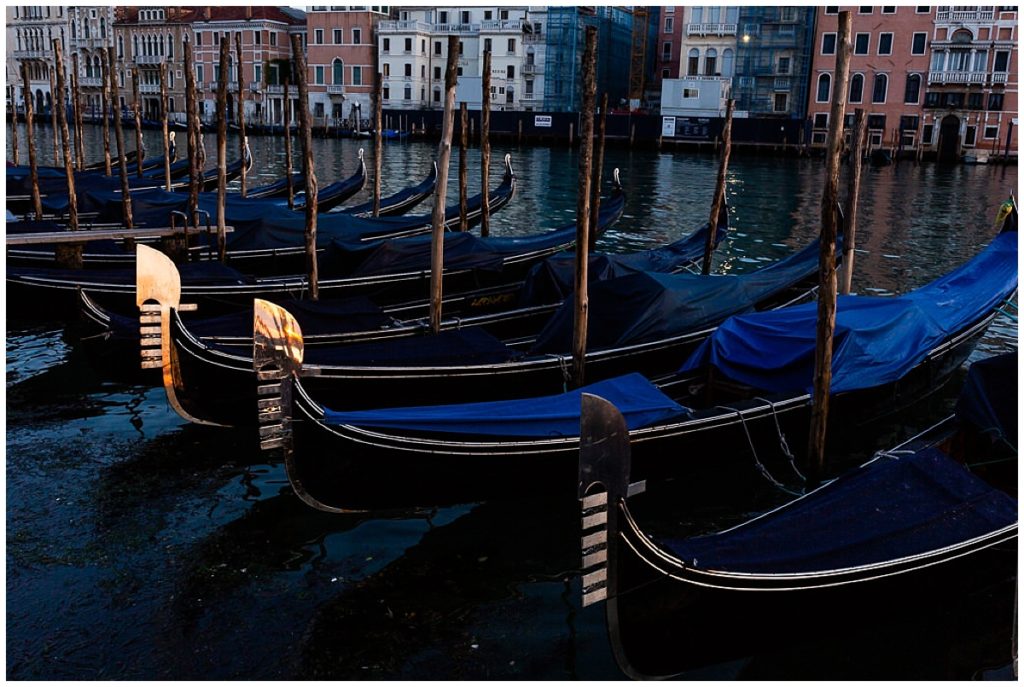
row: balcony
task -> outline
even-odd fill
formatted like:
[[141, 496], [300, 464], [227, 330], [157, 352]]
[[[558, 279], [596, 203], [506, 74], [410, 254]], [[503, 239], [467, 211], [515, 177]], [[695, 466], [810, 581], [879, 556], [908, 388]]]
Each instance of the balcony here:
[[54, 56], [51, 50], [47, 49], [48, 50], [17, 50], [12, 53], [14, 59], [22, 60], [31, 59], [50, 59]]
[[453, 34], [472, 34], [479, 33], [481, 24], [444, 23], [436, 23], [430, 26], [430, 31], [434, 33]]
[[987, 81], [988, 74], [984, 72], [950, 71], [930, 71], [928, 77], [928, 84], [983, 84]]
[[524, 43], [531, 44], [537, 44], [546, 42], [546, 38], [544, 34], [538, 33], [526, 33], [522, 36]]
[[1003, 84], [1007, 83], [1008, 79], [1008, 72], [994, 72], [991, 76], [991, 84]]
[[145, 65], [158, 65], [165, 60], [162, 56], [150, 55], [137, 55], [133, 58], [136, 64]]
[[788, 77], [775, 77], [773, 85], [773, 90], [778, 91], [789, 91], [791, 88], [791, 79]]
[[970, 22], [993, 21], [995, 12], [991, 9], [978, 9], [976, 10], [948, 10], [938, 11], [936, 15], [936, 21], [959, 22], [957, 23]]
[[152, 84], [142, 83], [139, 87], [140, 93], [145, 94], [160, 94], [160, 88], [159, 84]]
[[705, 81], [709, 82], [714, 81], [731, 81], [731, 77], [724, 77], [720, 75], [685, 75], [678, 77], [682, 80], [697, 81]]
[[284, 90], [283, 84], [268, 84], [266, 87], [266, 92], [269, 94], [283, 94]]
[[257, 83], [249, 83], [248, 86], [249, 90], [255, 93], [259, 93], [262, 89], [261, 84]]
[[393, 21], [380, 21], [377, 26], [378, 33], [397, 33], [420, 32], [429, 32], [431, 27], [428, 23], [410, 20], [400, 21]]
[[537, 63], [527, 63], [522, 65], [522, 71], [524, 75], [532, 75], [537, 73]]
[[337, 84], [326, 85], [326, 91], [328, 95], [344, 95], [345, 91], [345, 86]]
[[99, 88], [103, 86], [103, 79], [100, 77], [81, 77], [78, 79], [80, 87]]
[[522, 33], [524, 22], [523, 20], [489, 20], [482, 22], [479, 26], [479, 31], [492, 33], [497, 32], [509, 32]]
[[686, 25], [687, 35], [705, 36], [712, 35], [722, 36], [727, 35], [735, 35], [737, 32], [737, 24], [733, 23], [691, 23]]

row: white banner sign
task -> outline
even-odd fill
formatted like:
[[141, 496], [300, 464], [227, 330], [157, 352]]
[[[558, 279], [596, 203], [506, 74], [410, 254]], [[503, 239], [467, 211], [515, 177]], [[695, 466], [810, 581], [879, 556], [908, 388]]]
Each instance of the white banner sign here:
[[676, 134], [676, 118], [674, 117], [663, 117], [662, 128], [662, 137], [674, 137]]
[[534, 125], [535, 127], [539, 127], [550, 128], [552, 125], [552, 117], [544, 115], [536, 115]]

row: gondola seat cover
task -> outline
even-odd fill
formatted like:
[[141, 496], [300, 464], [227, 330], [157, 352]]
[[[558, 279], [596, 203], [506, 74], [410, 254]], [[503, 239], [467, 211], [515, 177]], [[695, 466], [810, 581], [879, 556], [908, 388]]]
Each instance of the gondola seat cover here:
[[957, 420], [962, 424], [971, 426], [982, 433], [991, 435], [994, 440], [1003, 440], [1016, 450], [1018, 433], [1017, 364], [1017, 351], [974, 362], [971, 366], [956, 406]]
[[594, 394], [613, 402], [623, 415], [630, 429], [640, 428], [672, 417], [684, 415], [690, 411], [666, 396], [641, 375], [635, 373], [589, 385], [567, 393], [530, 399], [347, 412], [323, 411], [326, 424], [448, 433], [461, 436], [472, 435], [540, 437], [577, 437], [580, 430], [580, 398], [582, 393]]
[[[897, 297], [842, 296], [838, 298], [833, 350], [831, 391], [835, 393], [879, 386], [902, 378], [947, 338], [986, 316], [1017, 288], [1017, 231], [998, 235], [980, 255], [948, 274], [908, 294]], [[680, 370], [685, 373], [711, 365], [729, 379], [766, 391], [782, 393], [810, 392], [813, 386], [817, 304], [813, 303], [780, 310], [732, 316], [688, 358]]]
[[858, 468], [813, 493], [764, 516], [717, 534], [684, 539], [668, 539], [658, 542], [686, 565], [704, 570], [758, 574], [792, 574], [822, 572], [875, 564], [933, 551], [970, 540], [1011, 525], [1017, 522], [1017, 501], [978, 478], [937, 449], [931, 448], [909, 455], [886, 456]]
[[[592, 284], [588, 290], [589, 322], [587, 344], [592, 349], [611, 348], [665, 339], [715, 325], [730, 315], [749, 311], [760, 301], [788, 288], [817, 271], [819, 243], [815, 242], [781, 261], [747, 274], [724, 276], [640, 272]], [[565, 300], [540, 333], [533, 347], [533, 353], [554, 353], [571, 350], [574, 318], [574, 297]]]

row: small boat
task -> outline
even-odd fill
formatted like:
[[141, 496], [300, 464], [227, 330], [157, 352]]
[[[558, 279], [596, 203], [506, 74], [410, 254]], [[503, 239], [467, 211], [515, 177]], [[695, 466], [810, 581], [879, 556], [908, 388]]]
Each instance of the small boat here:
[[[812, 303], [732, 317], [706, 332], [706, 338], [676, 372], [652, 379], [636, 373], [609, 378], [566, 393], [524, 399], [345, 411], [332, 409], [316, 397], [328, 381], [316, 376], [331, 366], [311, 365], [302, 358], [284, 360], [291, 347], [256, 346], [255, 370], [277, 370], [273, 387], [281, 390], [278, 416], [285, 418], [284, 429], [263, 429], [283, 440], [293, 486], [307, 502], [330, 510], [338, 488], [356, 484], [381, 469], [427, 475], [447, 471], [491, 473], [496, 469], [516, 472], [571, 459], [578, 449], [579, 394], [599, 394], [621, 407], [629, 422], [630, 438], [645, 470], [684, 474], [699, 464], [665, 459], [685, 446], [691, 455], [752, 455], [752, 436], [775, 435], [782, 446], [786, 435], [806, 435], [810, 419], [817, 307]], [[1015, 211], [989, 246], [972, 260], [921, 288], [898, 297], [843, 296], [838, 300], [831, 394], [832, 415], [843, 419], [829, 436], [853, 435], [874, 421], [914, 404], [941, 387], [968, 357], [1003, 304], [1017, 289], [1017, 240]], [[267, 318], [281, 327], [287, 321], [290, 340], [301, 344], [300, 328], [284, 313]], [[481, 385], [491, 384], [494, 371], [484, 367]], [[270, 341], [275, 339], [273, 326], [266, 326]]]
[[[967, 592], [1003, 582], [1008, 621], [1017, 560], [1016, 444], [1016, 396], [1006, 392], [1017, 375], [1016, 352], [974, 363], [969, 380], [995, 381], [995, 385], [976, 384], [962, 395], [956, 413], [914, 439], [875, 455], [870, 461], [770, 511], [728, 529], [701, 534], [650, 533], [633, 507], [648, 484], [632, 481], [628, 422], [612, 403], [593, 395], [582, 396], [579, 484], [582, 524], [582, 604], [604, 603], [614, 658], [629, 678], [667, 678], [689, 670], [808, 642], [808, 627], [816, 636], [839, 623], [844, 634], [859, 629], [872, 635], [899, 616], [920, 618], [930, 609], [952, 603]], [[1006, 465], [1010, 480], [986, 482], [986, 463]]]

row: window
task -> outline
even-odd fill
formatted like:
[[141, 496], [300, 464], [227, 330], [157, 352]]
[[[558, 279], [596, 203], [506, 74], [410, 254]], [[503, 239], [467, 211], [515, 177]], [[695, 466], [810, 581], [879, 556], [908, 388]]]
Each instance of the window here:
[[917, 104], [919, 100], [921, 81], [921, 76], [917, 74], [909, 74], [906, 79], [906, 83], [904, 101], [905, 104]]
[[813, 123], [813, 128], [818, 129], [828, 129], [828, 113], [815, 113]]
[[507, 52], [511, 54], [515, 53], [516, 47], [516, 39], [511, 37], [508, 41], [508, 48]]
[[886, 115], [868, 115], [867, 122], [867, 128], [871, 130], [884, 130], [886, 127]]
[[332, 64], [332, 84], [337, 85], [342, 85], [344, 82], [344, 65], [341, 59], [336, 58]]
[[277, 46], [277, 31], [269, 31], [269, 46]]
[[926, 144], [930, 144], [931, 142], [934, 129], [934, 124], [925, 124], [922, 130], [922, 143]]
[[860, 6], [859, 9], [858, 13], [861, 14], [872, 14], [873, 12], [873, 6]]
[[893, 33], [881, 33], [879, 36], [878, 55], [892, 55]]
[[896, 14], [897, 10], [895, 6], [883, 6], [882, 9], [882, 14]]
[[434, 55], [440, 56], [442, 53], [441, 41], [435, 41], [434, 44]]
[[829, 102], [831, 85], [831, 75], [827, 73], [819, 74], [816, 96], [816, 102], [823, 103]]
[[463, 41], [459, 41], [458, 46], [458, 53], [460, 56], [464, 54], [464, 46]]
[[515, 77], [515, 66], [513, 65], [508, 65], [507, 68], [507, 79], [514, 79]]
[[777, 65], [776, 73], [780, 75], [789, 75], [791, 67], [791, 57], [779, 57]]
[[[670, 78], [670, 70], [664, 67], [661, 71], [661, 76], [662, 80]], [[533, 82], [529, 82], [527, 83], [531, 83]]]
[[492, 49], [492, 39], [488, 38], [484, 38], [484, 52], [490, 52]]
[[919, 124], [919, 117], [912, 115], [905, 115], [900, 117], [899, 129], [901, 132], [906, 131], [917, 131]]
[[861, 103], [863, 99], [863, 94], [864, 78], [863, 74], [858, 73], [851, 75], [850, 84], [849, 103]]
[[412, 96], [412, 90], [410, 85], [405, 85], [403, 93], [403, 99], [407, 101], [411, 100]]
[[319, 102], [314, 105], [314, 117], [319, 118], [324, 117], [324, 106], [322, 102]]
[[382, 51], [386, 53], [390, 52], [390, 38], [382, 38]]
[[672, 33], [673, 29], [674, 17], [665, 17], [664, 28], [664, 33]]
[[778, 112], [786, 112], [788, 109], [788, 94], [784, 93], [776, 93], [774, 96], [773, 111]]
[[872, 99], [872, 103], [878, 104], [885, 103], [886, 99], [888, 82], [888, 78], [886, 74], [877, 74], [875, 75]]
[[911, 55], [925, 55], [926, 43], [927, 34], [923, 32], [914, 32], [912, 40], [912, 46]]
[[728, 48], [723, 51], [722, 62], [722, 75], [726, 77], [732, 77], [734, 69], [734, 51]]
[[990, 93], [988, 101], [988, 109], [992, 111], [1002, 111], [1003, 107], [1004, 94], [1000, 93]]
[[421, 65], [421, 72], [420, 77], [425, 79], [426, 78], [425, 65]]
[[412, 64], [410, 63], [405, 63], [404, 66], [404, 76], [409, 77], [413, 76], [412, 75]]
[[998, 135], [998, 126], [985, 126], [983, 136], [983, 138], [988, 139], [996, 139]]
[[351, 81], [352, 85], [362, 85], [362, 66], [352, 66], [352, 79]]
[[854, 54], [859, 55], [866, 55], [869, 53], [870, 33], [857, 33], [854, 42]]
[[314, 34], [314, 44], [318, 45], [323, 44], [323, 29], [315, 29]]
[[262, 44], [262, 31], [257, 30], [253, 32], [254, 40], [254, 44], [258, 46]]
[[698, 74], [699, 53], [699, 49], [694, 48], [689, 51], [688, 56], [687, 74], [692, 76]]
[[390, 77], [390, 63], [383, 63], [382, 68], [382, 76], [385, 77]]
[[258, 64], [254, 64], [254, 82], [258, 84], [262, 82], [262, 65]]
[[404, 50], [407, 54], [412, 52], [412, 38], [404, 38]]
[[1008, 62], [1010, 53], [1007, 51], [996, 51], [995, 55], [993, 71], [998, 72], [1004, 72], [1008, 71]]
[[930, 6], [917, 6], [915, 10], [915, 13], [920, 14], [926, 14], [930, 12]]
[[699, 98], [699, 89], [695, 88], [684, 88], [683, 91], [682, 97], [684, 100], [689, 99], [695, 99]]
[[825, 15], [837, 15], [839, 11], [839, 6], [825, 6]]
[[361, 28], [352, 28], [352, 43], [357, 45], [361, 44]]
[[967, 126], [964, 139], [964, 146], [974, 146], [976, 142], [976, 133], [977, 129], [976, 126]]
[[977, 92], [977, 93], [968, 93], [967, 106], [968, 109], [979, 110], [983, 109], [983, 93]]
[[821, 55], [834, 55], [836, 52], [837, 33], [823, 33], [822, 38]]
[[509, 16], [509, 14], [508, 10], [500, 10], [499, 15], [501, 20], [508, 20]]
[[663, 42], [662, 61], [670, 61], [672, 58], [672, 42]]
[[324, 68], [321, 64], [314, 67], [315, 79], [315, 84], [320, 85], [324, 84]]
[[333, 29], [333, 44], [343, 44], [343, 33], [341, 29]]
[[460, 20], [462, 24], [470, 24], [470, 11], [461, 11], [460, 15], [461, 19]]
[[433, 68], [433, 79], [436, 80], [440, 80], [441, 78], [441, 69], [438, 65]]
[[390, 100], [390, 89], [388, 85], [384, 85], [382, 88], [382, 98], [385, 100]]
[[439, 11], [438, 15], [438, 19], [439, 23], [444, 24], [448, 23], [448, 11]]
[[493, 12], [489, 10], [485, 10], [484, 13], [484, 20], [487, 21], [492, 20], [493, 16]]
[[203, 83], [204, 79], [204, 67], [201, 63], [196, 66], [196, 79], [199, 83]]
[[426, 41], [425, 39], [421, 39], [421, 48], [420, 50], [421, 54], [426, 55]]
[[440, 102], [440, 98], [441, 92], [439, 88], [435, 88], [433, 91], [433, 100], [436, 104]]
[[710, 48], [706, 51], [705, 58], [705, 76], [713, 76], [716, 74], [717, 60], [717, 52], [715, 48]]

